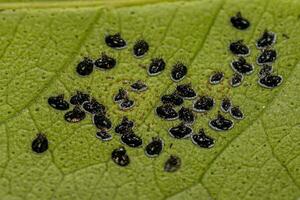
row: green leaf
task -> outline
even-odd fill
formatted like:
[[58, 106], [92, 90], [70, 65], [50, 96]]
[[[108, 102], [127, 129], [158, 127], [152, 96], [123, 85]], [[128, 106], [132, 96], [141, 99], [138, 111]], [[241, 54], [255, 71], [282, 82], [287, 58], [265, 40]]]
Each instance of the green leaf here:
[[[300, 97], [299, 93], [300, 81], [300, 3], [296, 0], [227, 0], [214, 0], [165, 2], [153, 1], [111, 1], [10, 3], [0, 3], [0, 142], [0, 199], [137, 199], [265, 199], [292, 200], [300, 197]], [[125, 114], [136, 121], [136, 132], [146, 142], [158, 134], [165, 140], [165, 150], [158, 158], [150, 159], [144, 155], [143, 148], [137, 149], [126, 148], [132, 161], [128, 167], [122, 168], [113, 163], [110, 158], [112, 150], [121, 144], [115, 134], [112, 141], [104, 143], [95, 138], [95, 129], [89, 117], [79, 124], [69, 124], [63, 120], [63, 113], [50, 108], [47, 104], [47, 98], [51, 95], [63, 93], [68, 98], [77, 90], [88, 91], [98, 100], [107, 105], [109, 114], [114, 124], [118, 123]], [[216, 139], [216, 146], [209, 150], [196, 147], [188, 140], [175, 140], [168, 136], [167, 129], [178, 122], [164, 122], [154, 115], [154, 109], [159, 103], [159, 96], [175, 89], [175, 85], [169, 78], [171, 65], [179, 60], [185, 62], [189, 68], [188, 74], [183, 83], [191, 82], [195, 89], [201, 94], [209, 94], [217, 100], [217, 105], [208, 115], [198, 115], [194, 130], [204, 127], [208, 134]], [[255, 47], [255, 41], [266, 28], [277, 33], [278, 38], [275, 47], [279, 54], [278, 59], [274, 65], [276, 71], [284, 77], [284, 83], [279, 87], [271, 90], [261, 88], [257, 83], [258, 66], [253, 75], [246, 77], [242, 86], [235, 88], [229, 87], [228, 80], [232, 74], [229, 64], [233, 57], [227, 49], [230, 41], [242, 39], [251, 47], [250, 62], [254, 63], [258, 52]], [[244, 120], [235, 122], [235, 127], [230, 131], [223, 133], [216, 132], [208, 128], [208, 121], [216, 115], [220, 101], [224, 95], [230, 96], [236, 105], [240, 105], [246, 116]], [[85, 56], [96, 58], [104, 51], [117, 58], [118, 66], [109, 72], [96, 71], [87, 78], [78, 77], [74, 70], [77, 63]], [[137, 104], [132, 111], [122, 113], [112, 101], [112, 97], [119, 87], [129, 87], [130, 83], [139, 79], [146, 81], [150, 90], [141, 94], [129, 93]], [[160, 76], [148, 78], [145, 67], [153, 56], [163, 56], [167, 62], [167, 68]], [[105, 34], [120, 32], [129, 44], [125, 50], [117, 51], [108, 48], [103, 40]], [[50, 142], [49, 150], [40, 156], [31, 151], [31, 141], [39, 131], [46, 134]], [[134, 41], [140, 38], [146, 39], [150, 45], [150, 51], [144, 59], [133, 58], [131, 50]], [[230, 25], [229, 20], [238, 10], [251, 21], [251, 27], [245, 31], [238, 31]], [[163, 165], [169, 154], [177, 154], [182, 160], [182, 165], [179, 171], [172, 173], [163, 172]], [[218, 69], [224, 71], [226, 79], [220, 85], [210, 86], [207, 81], [210, 74]]]

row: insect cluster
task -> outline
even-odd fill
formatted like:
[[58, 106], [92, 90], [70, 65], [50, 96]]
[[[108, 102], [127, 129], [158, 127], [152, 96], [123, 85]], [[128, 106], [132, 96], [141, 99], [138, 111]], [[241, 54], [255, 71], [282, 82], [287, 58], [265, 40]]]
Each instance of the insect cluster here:
[[[182, 62], [176, 62], [172, 67], [170, 75], [171, 80], [177, 84], [173, 91], [160, 97], [161, 104], [155, 108], [156, 115], [160, 118], [168, 121], [177, 120], [181, 121], [177, 125], [169, 128], [168, 133], [172, 138], [179, 139], [189, 138], [192, 143], [201, 148], [212, 148], [215, 144], [215, 139], [207, 134], [202, 127], [196, 134], [193, 130], [192, 127], [197, 117], [197, 113], [206, 113], [212, 110], [217, 102], [212, 96], [206, 95], [198, 95], [190, 83], [182, 84], [177, 83], [184, 79], [188, 72], [188, 66]], [[106, 106], [87, 93], [78, 90], [68, 101], [63, 94], [52, 96], [48, 98], [48, 104], [56, 110], [65, 111], [64, 116], [64, 120], [69, 123], [77, 123], [85, 119], [88, 114], [91, 115], [91, 120], [97, 129], [95, 136], [102, 141], [109, 141], [114, 137], [110, 132], [113, 126], [110, 118], [108, 114]], [[265, 88], [273, 88], [279, 86], [282, 82], [282, 77], [273, 73], [273, 69], [272, 65], [277, 57], [276, 49], [272, 48], [276, 41], [276, 34], [266, 30], [256, 42], [256, 46], [261, 52], [256, 61], [260, 67], [258, 83]], [[123, 116], [122, 120], [114, 128], [114, 131], [120, 140], [121, 145], [113, 150], [111, 154], [111, 158], [118, 166], [127, 166], [131, 161], [125, 147], [134, 148], [138, 148], [142, 147], [144, 143], [141, 137], [134, 132], [135, 126], [134, 121]], [[245, 59], [251, 52], [248, 46], [241, 39], [233, 42], [229, 45], [229, 49], [236, 58], [230, 65], [234, 73], [228, 83], [233, 87], [238, 87], [243, 82], [244, 76], [252, 74], [254, 70], [254, 66]], [[239, 106], [233, 104], [229, 97], [224, 97], [220, 102], [219, 110], [217, 116], [209, 121], [208, 126], [216, 131], [228, 131], [234, 127], [234, 121], [224, 116], [227, 112], [234, 120], [242, 120], [245, 116]], [[118, 63], [116, 59], [102, 52], [100, 57], [94, 60], [85, 56], [77, 65], [75, 70], [77, 74], [83, 77], [90, 75], [96, 69], [105, 71], [113, 69]], [[118, 104], [121, 110], [129, 110], [134, 107], [135, 101], [129, 97], [129, 91], [124, 88], [120, 88], [113, 96], [113, 101]], [[156, 136], [144, 146], [145, 155], [151, 158], [159, 156], [164, 148], [164, 139], [158, 136]], [[156, 76], [162, 73], [166, 67], [166, 63], [162, 57], [156, 57], [151, 59], [147, 67], [147, 72], [149, 77]], [[104, 40], [107, 46], [114, 49], [122, 49], [127, 47], [127, 41], [118, 33], [105, 36]], [[32, 142], [32, 150], [37, 153], [42, 153], [48, 149], [48, 140], [45, 134], [39, 133]], [[134, 58], [140, 58], [146, 55], [150, 47], [148, 43], [144, 40], [137, 40], [133, 46], [132, 51]], [[250, 22], [239, 12], [229, 20], [235, 29], [244, 30], [250, 26]], [[163, 169], [168, 172], [173, 172], [179, 170], [182, 160], [176, 155], [170, 155], [166, 161]], [[130, 85], [130, 91], [139, 93], [144, 92], [148, 89], [147, 84], [140, 79]], [[212, 74], [209, 78], [210, 84], [215, 85], [223, 81], [225, 76], [223, 72], [217, 71]], [[192, 101], [192, 106], [190, 107], [183, 105], [185, 101]]]

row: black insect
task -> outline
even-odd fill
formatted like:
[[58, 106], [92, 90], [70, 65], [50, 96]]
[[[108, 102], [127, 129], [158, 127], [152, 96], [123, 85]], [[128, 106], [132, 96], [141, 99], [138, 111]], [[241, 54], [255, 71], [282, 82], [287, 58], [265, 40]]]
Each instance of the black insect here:
[[272, 32], [270, 32], [266, 30], [265, 30], [262, 36], [257, 40], [256, 45], [258, 49], [261, 49], [269, 47], [273, 45], [276, 41], [276, 34]]
[[128, 110], [134, 107], [135, 103], [135, 102], [127, 97], [128, 98], [126, 98], [119, 104], [119, 108], [122, 110]]
[[81, 110], [82, 109], [78, 106], [75, 106], [73, 109], [73, 110], [66, 112], [64, 116], [65, 121], [72, 123], [76, 123], [82, 121], [86, 116], [85, 112]]
[[259, 74], [258, 74], [260, 78], [262, 78], [268, 75], [272, 74], [273, 70], [273, 67], [270, 65], [262, 65], [261, 70], [260, 68]]
[[258, 65], [269, 64], [273, 63], [276, 59], [277, 58], [277, 54], [275, 50], [271, 49], [265, 49], [265, 51], [264, 49], [260, 55], [259, 55], [257, 59], [257, 63]]
[[147, 85], [140, 80], [136, 81], [135, 83], [131, 84], [131, 87], [132, 91], [138, 92], [142, 92], [148, 89]]
[[252, 65], [245, 60], [245, 58], [241, 57], [238, 58], [240, 59], [232, 61], [231, 64], [231, 68], [236, 72], [240, 74], [247, 75], [251, 74], [254, 70], [254, 69], [253, 65]]
[[239, 40], [235, 42], [232, 42], [229, 47], [230, 51], [234, 54], [238, 56], [246, 56], [250, 54], [250, 50], [243, 42], [243, 40]]
[[104, 53], [102, 53], [100, 59], [99, 57], [96, 61], [95, 59], [95, 66], [97, 69], [104, 70], [108, 70], [114, 68], [116, 65], [116, 60], [112, 57], [111, 57]]
[[111, 157], [114, 162], [118, 165], [124, 167], [122, 166], [127, 166], [130, 162], [129, 156], [127, 155], [126, 150], [122, 145], [121, 147], [117, 148], [112, 151], [112, 153]]
[[119, 49], [125, 48], [126, 46], [126, 42], [121, 36], [119, 33], [117, 33], [113, 35], [108, 35], [105, 37], [105, 41], [108, 46], [112, 48]]
[[177, 82], [183, 79], [187, 73], [187, 68], [183, 63], [179, 62], [177, 63], [173, 66], [173, 67], [171, 71], [171, 79], [176, 82]]
[[86, 57], [81, 61], [79, 62], [76, 68], [76, 71], [79, 75], [84, 76], [90, 75], [93, 71], [94, 65], [94, 63], [92, 59]]
[[89, 101], [85, 101], [82, 105], [82, 108], [86, 111], [92, 114], [96, 114], [98, 113], [102, 114], [106, 114], [106, 109], [104, 105], [96, 101], [97, 100], [93, 98]]
[[162, 152], [163, 148], [164, 145], [163, 140], [158, 137], [153, 137], [151, 142], [145, 147], [145, 154], [149, 157], [156, 157]]
[[231, 100], [228, 98], [226, 97], [222, 99], [221, 104], [221, 110], [224, 112], [229, 112], [232, 105]]
[[156, 112], [159, 117], [166, 120], [174, 120], [178, 118], [178, 114], [175, 109], [172, 108], [172, 105], [168, 104], [163, 104], [165, 105], [162, 105], [156, 108]]
[[177, 93], [180, 96], [185, 99], [192, 99], [196, 98], [197, 95], [193, 88], [192, 88], [190, 83], [186, 84], [179, 85], [176, 87]]
[[244, 115], [240, 108], [237, 106], [232, 106], [230, 110], [230, 112], [231, 116], [235, 119], [240, 120], [244, 118]]
[[182, 105], [184, 102], [183, 98], [179, 96], [176, 92], [175, 92], [171, 94], [163, 95], [161, 98], [161, 100], [163, 104], [169, 104], [177, 106]]
[[139, 40], [134, 44], [133, 48], [133, 52], [134, 56], [136, 56], [138, 58], [142, 57], [148, 52], [149, 48], [149, 44], [144, 40]]
[[167, 160], [164, 165], [164, 171], [169, 172], [174, 172], [178, 170], [180, 168], [181, 164], [181, 160], [178, 156], [172, 155], [170, 155], [170, 156]]
[[232, 87], [236, 87], [240, 86], [244, 78], [242, 74], [235, 73], [230, 80], [230, 84]]
[[209, 122], [209, 126], [213, 129], [219, 131], [226, 131], [232, 128], [234, 125], [233, 121], [230, 120], [225, 118], [224, 116], [219, 113], [218, 112], [217, 118], [212, 120]]
[[246, 18], [242, 17], [241, 13], [239, 11], [236, 15], [236, 16], [231, 17], [230, 22], [231, 20], [232, 25], [236, 28], [242, 30], [247, 29], [250, 25], [250, 23]]
[[130, 133], [122, 134], [121, 139], [122, 143], [123, 143], [129, 146], [130, 147], [137, 148], [135, 147], [140, 147], [142, 144], [142, 139], [134, 133], [132, 132]]
[[214, 146], [215, 142], [213, 138], [209, 136], [208, 136], [205, 134], [204, 129], [200, 129], [199, 133], [197, 134], [193, 134], [191, 137], [193, 143], [200, 147], [205, 148], [210, 148]]
[[214, 72], [210, 77], [209, 82], [212, 84], [218, 84], [222, 81], [224, 77], [224, 73], [222, 72]]
[[111, 120], [104, 115], [102, 114], [95, 114], [94, 116], [93, 114], [92, 121], [93, 119], [93, 123], [97, 128], [101, 129], [105, 129], [109, 130], [112, 126]]
[[159, 74], [165, 69], [165, 65], [166, 65], [164, 60], [161, 58], [155, 58], [153, 59], [152, 59], [150, 64], [148, 68], [148, 74], [151, 76], [155, 76]]
[[32, 151], [36, 152], [37, 153], [41, 153], [45, 152], [48, 148], [48, 140], [46, 136], [47, 135], [41, 134], [43, 133], [38, 133], [36, 137], [32, 142], [32, 146], [31, 144]]
[[68, 110], [69, 108], [69, 103], [65, 100], [64, 99], [64, 95], [60, 95], [56, 96], [53, 96], [48, 98], [48, 104], [52, 107], [58, 110]]
[[215, 103], [213, 98], [209, 96], [205, 95], [206, 96], [200, 96], [193, 104], [193, 110], [196, 112], [205, 112], [209, 111], [213, 108], [214, 104]]
[[131, 132], [134, 125], [134, 122], [130, 120], [125, 116], [124, 116], [120, 124], [115, 127], [115, 132], [120, 134], [124, 134], [129, 133]]
[[101, 140], [104, 141], [108, 141], [112, 139], [112, 135], [107, 132], [107, 130], [103, 129], [101, 130], [96, 132], [96, 137]]
[[179, 119], [181, 120], [187, 124], [193, 124], [195, 120], [195, 118], [194, 114], [191, 109], [183, 107], [178, 111]]
[[125, 90], [126, 89], [120, 88], [118, 92], [114, 97], [114, 101], [119, 103], [120, 102], [127, 98], [127, 91]]
[[70, 103], [74, 105], [81, 105], [85, 102], [90, 100], [90, 95], [82, 92], [81, 91], [77, 91], [75, 95], [73, 95], [70, 99]]
[[282, 76], [278, 75], [268, 74], [270, 75], [267, 75], [263, 77], [258, 80], [259, 85], [260, 85], [265, 88], [271, 89], [276, 87], [280, 85], [281, 84], [283, 80]]
[[169, 131], [168, 131], [171, 136], [177, 139], [180, 139], [189, 137], [191, 135], [193, 130], [184, 123], [180, 123], [180, 124], [176, 126], [169, 129]]

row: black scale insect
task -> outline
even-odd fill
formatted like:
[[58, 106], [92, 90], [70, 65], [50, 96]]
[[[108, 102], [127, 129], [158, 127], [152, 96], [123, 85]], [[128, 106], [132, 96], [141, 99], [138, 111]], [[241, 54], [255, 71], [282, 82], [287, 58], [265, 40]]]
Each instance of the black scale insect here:
[[116, 60], [112, 57], [111, 57], [104, 53], [102, 53], [100, 58], [96, 59], [94, 64], [95, 64], [96, 69], [104, 70], [108, 70], [114, 68], [116, 65]]
[[174, 172], [178, 170], [179, 170], [179, 169], [181, 165], [181, 160], [178, 156], [174, 155], [170, 155], [170, 156], [166, 161], [164, 165], [164, 171], [169, 172]]
[[215, 103], [213, 98], [209, 96], [205, 95], [206, 96], [200, 96], [193, 104], [193, 110], [196, 112], [205, 112], [210, 111], [213, 107]]
[[115, 132], [122, 135], [123, 134], [130, 133], [132, 129], [134, 126], [134, 122], [130, 120], [125, 116], [124, 116], [120, 124], [118, 124], [115, 128]]
[[191, 135], [191, 139], [194, 144], [200, 147], [205, 148], [212, 148], [214, 146], [215, 142], [213, 138], [209, 136], [206, 135], [204, 131], [204, 129], [200, 129], [198, 134], [195, 134]]
[[36, 137], [32, 142], [32, 146], [31, 144], [32, 151], [36, 152], [37, 153], [41, 153], [45, 152], [48, 148], [48, 140], [46, 136], [47, 135], [41, 134], [43, 133], [38, 133]]
[[85, 102], [90, 100], [90, 95], [82, 92], [81, 91], [77, 91], [75, 95], [73, 95], [70, 99], [70, 103], [73, 105], [81, 105]]
[[233, 73], [235, 74], [231, 77], [230, 82], [229, 82], [232, 87], [236, 87], [240, 86], [244, 78], [242, 74], [237, 73]]
[[179, 62], [177, 62], [173, 67], [171, 71], [171, 79], [175, 82], [181, 81], [185, 76], [187, 73], [187, 68], [183, 63]]
[[196, 93], [192, 87], [190, 83], [186, 84], [183, 84], [179, 85], [176, 87], [177, 93], [180, 96], [185, 99], [192, 99], [196, 98], [197, 94]]
[[276, 87], [280, 85], [281, 85], [281, 84], [283, 80], [282, 76], [278, 75], [268, 74], [258, 80], [259, 85], [265, 88], [271, 89]]
[[130, 163], [130, 159], [127, 153], [126, 154], [126, 150], [125, 147], [121, 146], [122, 147], [117, 148], [112, 151], [111, 158], [116, 164], [123, 167], [128, 165]]
[[82, 108], [87, 112], [92, 113], [90, 114], [95, 114], [99, 113], [102, 114], [106, 114], [106, 110], [105, 106], [97, 101], [97, 100], [93, 98], [89, 101], [85, 101], [82, 105]]
[[147, 90], [148, 88], [146, 84], [140, 80], [137, 81], [130, 85], [132, 91], [138, 92], [142, 92]]
[[230, 115], [235, 119], [240, 120], [244, 118], [244, 115], [240, 108], [237, 106], [232, 106], [230, 109]]
[[99, 113], [92, 116], [92, 118], [93, 124], [99, 129], [107, 129], [107, 130], [111, 129], [112, 125], [112, 123], [110, 119], [101, 113]]
[[126, 90], [124, 88], [120, 88], [118, 91], [118, 92], [114, 97], [114, 101], [118, 103], [119, 103], [125, 99], [126, 99], [128, 95]]
[[236, 16], [231, 17], [230, 20], [233, 26], [238, 29], [243, 30], [247, 29], [250, 25], [250, 23], [247, 19], [242, 16], [241, 12], [238, 12], [236, 15]]
[[210, 77], [209, 82], [214, 85], [217, 84], [218, 84], [222, 81], [224, 77], [224, 73], [222, 72], [214, 72]]
[[228, 98], [226, 97], [222, 99], [220, 108], [221, 108], [222, 111], [226, 113], [227, 112], [229, 112], [232, 105], [231, 100]]
[[175, 106], [179, 106], [183, 104], [184, 102], [183, 98], [180, 96], [175, 92], [171, 93], [173, 94], [167, 94], [162, 96], [161, 99], [162, 103], [165, 104], [170, 104]]
[[243, 42], [243, 40], [239, 40], [235, 42], [233, 42], [229, 45], [229, 49], [234, 55], [241, 56], [248, 56], [250, 54], [250, 50]]
[[86, 113], [77, 105], [73, 108], [73, 110], [66, 112], [64, 116], [65, 121], [72, 123], [76, 123], [81, 121], [86, 117]]
[[186, 123], [180, 123], [180, 124], [169, 129], [169, 133], [172, 137], [177, 139], [181, 139], [189, 137], [192, 133], [193, 132], [192, 128], [191, 128], [184, 124]]
[[108, 133], [108, 131], [104, 129], [101, 130], [96, 132], [96, 138], [97, 138], [103, 141], [108, 141], [112, 139], [112, 135]]
[[119, 108], [122, 110], [129, 110], [134, 107], [135, 103], [134, 100], [132, 100], [127, 97], [119, 104]]
[[270, 75], [273, 71], [273, 67], [270, 65], [262, 65], [260, 70], [259, 71], [258, 77], [259, 76], [261, 78], [265, 77], [266, 75]]
[[84, 59], [78, 63], [77, 67], [76, 68], [76, 72], [81, 76], [86, 76], [90, 75], [93, 71], [94, 67], [94, 61], [91, 59], [87, 57], [84, 57]]
[[225, 118], [224, 116], [219, 113], [218, 112], [217, 118], [212, 120], [209, 122], [209, 126], [213, 129], [219, 131], [226, 131], [232, 129], [234, 125], [233, 121], [230, 120]]
[[48, 104], [52, 107], [58, 110], [68, 110], [69, 108], [69, 104], [65, 99], [64, 101], [64, 96], [62, 93], [61, 95], [49, 97], [48, 100]]
[[105, 41], [108, 46], [115, 49], [122, 49], [126, 47], [126, 45], [127, 45], [125, 40], [121, 37], [120, 33], [117, 33], [112, 35], [108, 35], [105, 37]]
[[259, 49], [263, 49], [271, 46], [276, 42], [276, 34], [272, 32], [270, 32], [266, 30], [265, 30], [262, 36], [258, 39], [256, 43], [256, 47]]
[[159, 156], [160, 152], [161, 153], [163, 149], [164, 143], [162, 139], [158, 137], [153, 137], [151, 142], [147, 144], [145, 148], [145, 152], [146, 156], [147, 156], [151, 158]]
[[245, 60], [245, 58], [241, 57], [238, 58], [240, 59], [232, 61], [231, 64], [231, 68], [237, 73], [245, 75], [250, 75], [254, 70], [254, 69], [253, 65], [252, 65]]
[[144, 40], [140, 40], [136, 41], [136, 42], [133, 47], [133, 53], [136, 58], [140, 58], [142, 57], [148, 52], [149, 48], [149, 44]]
[[174, 120], [178, 118], [178, 114], [174, 108], [173, 109], [172, 105], [168, 104], [164, 104], [162, 105], [157, 107], [156, 110], [156, 114], [161, 118], [167, 120]]
[[195, 117], [193, 111], [192, 113], [192, 109], [188, 108], [182, 107], [178, 112], [179, 119], [183, 121], [184, 123], [189, 124], [193, 124], [195, 120]]
[[165, 62], [162, 58], [156, 58], [152, 59], [147, 71], [149, 76], [155, 76], [161, 73], [165, 68], [166, 63]]
[[272, 49], [265, 49], [265, 51], [264, 49], [260, 55], [259, 55], [257, 59], [257, 63], [258, 65], [271, 64], [275, 61], [277, 57], [277, 53], [276, 50]]
[[127, 145], [128, 146], [133, 148], [140, 147], [142, 144], [143, 143], [141, 138], [132, 131], [128, 133], [126, 133], [121, 135], [121, 141], [122, 143]]

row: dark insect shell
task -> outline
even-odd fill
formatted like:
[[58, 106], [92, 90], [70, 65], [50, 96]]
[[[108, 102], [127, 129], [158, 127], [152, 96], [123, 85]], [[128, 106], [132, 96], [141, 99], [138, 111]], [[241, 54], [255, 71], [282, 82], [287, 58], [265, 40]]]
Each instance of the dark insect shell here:
[[134, 100], [128, 99], [130, 98], [126, 98], [119, 104], [119, 108], [122, 110], [129, 110], [134, 107], [135, 103]]
[[242, 74], [236, 73], [235, 73], [230, 80], [230, 84], [232, 87], [236, 87], [240, 86], [244, 78]]
[[135, 147], [140, 147], [142, 144], [142, 140], [139, 136], [132, 132], [130, 133], [122, 134], [121, 139], [122, 143], [125, 144], [130, 147], [137, 148]]
[[187, 68], [183, 63], [179, 62], [174, 65], [172, 70], [171, 71], [171, 79], [176, 82], [177, 82], [183, 79], [187, 73]]
[[166, 63], [165, 62], [162, 58], [156, 58], [152, 59], [147, 71], [149, 76], [155, 76], [161, 73], [165, 68]]
[[112, 35], [108, 35], [105, 37], [105, 41], [108, 46], [115, 49], [122, 49], [126, 47], [126, 42], [121, 36], [119, 33], [117, 33]]
[[213, 138], [209, 136], [206, 135], [204, 131], [204, 129], [200, 129], [199, 133], [197, 134], [193, 134], [191, 137], [193, 143], [198, 146], [204, 148], [212, 148], [214, 146], [215, 142]]
[[105, 106], [98, 102], [93, 98], [89, 101], [87, 101], [82, 104], [82, 108], [86, 111], [92, 114], [98, 114], [96, 113], [106, 114], [106, 110]]
[[85, 76], [89, 75], [93, 72], [94, 64], [93, 60], [89, 58], [85, 57], [82, 61], [79, 62], [76, 68], [76, 72], [81, 76]]
[[183, 98], [179, 96], [176, 92], [175, 92], [171, 94], [163, 95], [161, 98], [161, 100], [163, 104], [170, 104], [176, 106], [182, 105], [184, 102]]
[[219, 113], [217, 117], [217, 118], [214, 119], [209, 122], [209, 126], [213, 129], [219, 131], [226, 131], [232, 129], [234, 125], [233, 121], [232, 121], [228, 119], [227, 119]]
[[96, 138], [97, 138], [103, 141], [108, 141], [112, 139], [112, 135], [107, 132], [107, 130], [103, 129], [101, 130], [96, 132]]
[[238, 56], [248, 56], [250, 54], [250, 50], [243, 42], [243, 40], [239, 40], [235, 42], [232, 42], [229, 47], [230, 51], [234, 54]]
[[59, 95], [57, 96], [52, 96], [48, 98], [48, 103], [51, 107], [56, 109], [59, 110], [68, 110], [69, 108], [69, 103], [65, 100], [64, 99], [64, 95]]
[[134, 44], [133, 49], [133, 53], [135, 57], [140, 58], [142, 57], [148, 52], [149, 48], [149, 44], [144, 40], [139, 40]]
[[267, 75], [263, 77], [258, 80], [259, 85], [265, 88], [271, 89], [276, 87], [280, 85], [283, 81], [283, 80], [282, 76], [278, 75], [268, 74], [270, 75]]
[[153, 137], [151, 142], [145, 147], [145, 153], [147, 156], [153, 158], [151, 157], [156, 157], [162, 152], [164, 144], [162, 139], [158, 137]]
[[132, 129], [134, 125], [134, 122], [130, 120], [125, 116], [124, 116], [120, 124], [115, 127], [115, 132], [119, 134], [124, 134], [132, 132]]
[[212, 84], [216, 84], [220, 83], [223, 79], [224, 77], [224, 73], [222, 72], [214, 72], [210, 77], [209, 82]]
[[46, 136], [47, 135], [41, 134], [43, 133], [38, 133], [36, 137], [32, 142], [32, 146], [31, 144], [32, 151], [36, 152], [37, 153], [41, 153], [45, 152], [48, 148], [48, 140]]
[[132, 91], [138, 92], [142, 92], [148, 89], [147, 85], [143, 82], [140, 80], [137, 81], [132, 84], [131, 83], [131, 87]]
[[225, 112], [229, 112], [232, 105], [231, 100], [229, 98], [225, 97], [226, 98], [223, 98], [221, 102], [221, 106], [220, 106], [222, 111]]
[[75, 106], [73, 109], [73, 110], [66, 112], [64, 116], [65, 121], [72, 123], [76, 123], [82, 121], [86, 116], [85, 112], [81, 110], [82, 109], [78, 106]]
[[176, 87], [177, 93], [180, 96], [185, 99], [192, 99], [196, 98], [197, 94], [196, 93], [192, 87], [190, 83], [186, 84], [183, 84], [179, 85]]
[[245, 75], [250, 75], [254, 70], [254, 66], [251, 64], [247, 62], [246, 61], [243, 57], [238, 58], [240, 59], [231, 62], [231, 68], [237, 73]]
[[189, 124], [193, 124], [195, 120], [195, 116], [191, 109], [183, 107], [178, 111], [179, 119], [182, 120], [184, 123]]
[[170, 155], [170, 156], [167, 160], [164, 165], [164, 171], [169, 172], [174, 172], [178, 170], [180, 168], [181, 164], [181, 160], [178, 156], [174, 155]]
[[230, 110], [230, 112], [231, 116], [235, 119], [240, 120], [244, 118], [244, 114], [243, 113], [238, 106], [232, 106]]
[[122, 88], [120, 88], [118, 92], [114, 97], [114, 101], [119, 103], [120, 102], [127, 98], [127, 94], [128, 95], [126, 90]]
[[94, 63], [96, 68], [102, 70], [108, 70], [114, 68], [116, 65], [116, 60], [112, 57], [109, 56], [104, 53], [102, 53], [101, 57], [94, 61], [96, 62]]
[[271, 64], [275, 61], [277, 57], [277, 53], [276, 50], [272, 49], [265, 49], [265, 51], [264, 49], [260, 55], [259, 55], [257, 59], [257, 63], [258, 65]]
[[173, 109], [172, 105], [168, 104], [163, 104], [165, 105], [158, 106], [156, 109], [156, 114], [161, 118], [167, 120], [174, 120], [178, 118], [178, 114], [174, 108]]
[[117, 148], [112, 151], [111, 158], [116, 164], [123, 167], [128, 165], [130, 162], [129, 156], [127, 155], [126, 150], [122, 145], [121, 147]]
[[81, 91], [77, 91], [75, 95], [73, 95], [70, 99], [70, 103], [73, 105], [82, 105], [85, 101], [89, 101], [90, 99], [90, 95], [82, 92]]
[[257, 40], [256, 45], [257, 48], [260, 49], [266, 48], [272, 46], [276, 41], [276, 34], [272, 32], [270, 32], [266, 30], [265, 30], [261, 37]]
[[93, 114], [92, 121], [93, 119], [93, 124], [99, 129], [104, 129], [109, 130], [112, 126], [111, 120], [105, 116], [106, 115], [100, 114], [99, 113], [94, 115]]
[[169, 129], [169, 133], [172, 137], [177, 139], [181, 139], [189, 137], [192, 133], [193, 130], [189, 127], [183, 123], [180, 123], [180, 124]]
[[233, 26], [238, 29], [243, 30], [247, 29], [250, 25], [250, 23], [246, 18], [242, 17], [241, 13], [239, 11], [236, 15], [236, 16], [231, 17], [230, 20]]
[[270, 65], [262, 65], [258, 75], [261, 79], [262, 78], [268, 75], [272, 74], [273, 70], [273, 67]]
[[200, 96], [193, 104], [193, 110], [196, 112], [205, 112], [210, 111], [213, 107], [215, 103], [213, 98], [209, 96], [205, 96], [207, 95], [203, 96]]

